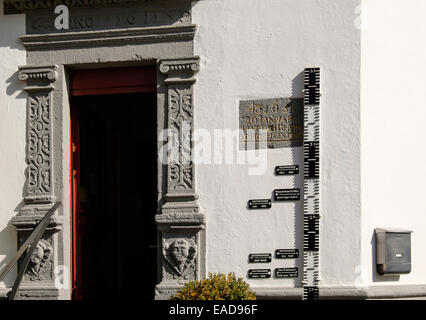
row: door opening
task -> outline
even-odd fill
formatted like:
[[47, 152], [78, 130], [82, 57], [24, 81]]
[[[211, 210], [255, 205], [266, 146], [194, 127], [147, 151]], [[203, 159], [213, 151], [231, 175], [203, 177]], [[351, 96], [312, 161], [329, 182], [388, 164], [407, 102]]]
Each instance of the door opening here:
[[94, 95], [76, 95], [71, 97], [72, 163], [72, 213], [72, 299], [136, 298], [153, 299], [157, 275], [157, 235], [154, 217], [157, 205], [157, 149], [156, 96], [155, 92], [108, 94], [103, 93]]

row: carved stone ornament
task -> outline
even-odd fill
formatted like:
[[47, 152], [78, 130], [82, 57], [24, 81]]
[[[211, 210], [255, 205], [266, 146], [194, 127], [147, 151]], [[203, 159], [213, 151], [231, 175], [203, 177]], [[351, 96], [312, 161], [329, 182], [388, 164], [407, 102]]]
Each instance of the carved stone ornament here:
[[52, 189], [51, 168], [51, 137], [50, 124], [51, 120], [50, 113], [50, 103], [49, 94], [30, 97], [28, 97], [28, 120], [27, 153], [27, 164], [28, 162], [27, 172], [28, 182], [27, 187], [27, 191], [29, 195], [50, 193]]
[[178, 190], [193, 189], [193, 165], [191, 159], [191, 133], [193, 112], [192, 109], [192, 100], [191, 89], [187, 88], [169, 88], [169, 96], [170, 124], [169, 126], [175, 136], [175, 149], [176, 154], [170, 164], [170, 182], [169, 189]]
[[38, 243], [31, 256], [25, 275], [25, 280], [35, 281], [36, 280], [47, 280], [51, 279], [51, 269], [52, 263], [51, 259], [53, 254], [53, 249], [51, 245], [47, 240], [41, 239]]
[[173, 279], [193, 280], [195, 277], [196, 261], [196, 257], [197, 247], [194, 241], [190, 239], [179, 238], [170, 243], [166, 243], [163, 248], [163, 256], [165, 260], [170, 266], [173, 271]]
[[35, 80], [48, 80], [52, 82], [55, 81], [58, 77], [57, 69], [56, 65], [51, 67], [31, 68], [32, 67], [26, 68], [22, 67], [19, 72], [18, 75], [18, 79], [22, 81]]
[[[26, 147], [26, 179], [24, 187], [24, 204], [20, 209], [18, 214], [12, 218], [12, 224], [17, 228], [19, 241], [26, 239], [27, 233], [31, 233], [50, 208], [55, 200], [54, 189], [54, 153], [53, 149], [55, 136], [53, 130], [53, 125], [55, 120], [53, 104], [54, 100], [54, 83], [58, 78], [58, 65], [42, 66], [27, 65], [19, 67], [18, 79], [27, 82], [23, 89], [27, 92]], [[36, 287], [39, 281], [53, 285], [54, 254], [55, 242], [51, 235], [61, 229], [62, 220], [55, 216], [49, 223], [43, 236], [32, 253], [27, 267], [22, 280]]]
[[27, 81], [27, 86], [23, 89], [28, 92], [27, 105], [26, 161], [27, 163], [26, 174], [27, 178], [25, 186], [25, 200], [32, 201], [39, 201], [43, 202], [51, 200], [53, 191], [52, 146], [52, 97], [53, 83], [58, 77], [58, 68], [55, 64], [51, 66], [23, 66], [19, 67], [18, 78], [23, 81]]
[[161, 73], [166, 74], [170, 72], [179, 72], [190, 71], [195, 73], [199, 71], [199, 60], [197, 59], [196, 59], [191, 58], [187, 59], [163, 60], [161, 64], [160, 65], [159, 69]]
[[159, 68], [160, 72], [168, 77], [163, 81], [167, 84], [168, 90], [168, 128], [172, 134], [171, 144], [170, 142], [171, 149], [168, 155], [168, 167], [167, 192], [166, 196], [167, 202], [164, 208], [171, 205], [172, 202], [179, 202], [180, 207], [184, 201], [192, 201], [198, 198], [195, 192], [194, 171], [194, 165], [192, 161], [192, 143], [191, 138], [193, 130], [193, 90], [192, 86], [195, 81], [194, 74], [199, 71], [199, 56], [174, 59], [164, 59], [160, 61]]

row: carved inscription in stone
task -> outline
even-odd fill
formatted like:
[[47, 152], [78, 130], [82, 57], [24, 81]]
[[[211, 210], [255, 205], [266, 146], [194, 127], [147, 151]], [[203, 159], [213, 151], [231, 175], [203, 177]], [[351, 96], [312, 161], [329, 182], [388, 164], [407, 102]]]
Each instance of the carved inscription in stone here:
[[183, 238], [178, 238], [167, 241], [166, 240], [163, 246], [163, 255], [166, 265], [163, 265], [165, 273], [164, 276], [169, 279], [184, 280], [196, 280], [196, 259], [197, 247], [193, 239]]
[[6, 14], [10, 14], [26, 12], [33, 10], [48, 9], [53, 9], [57, 6], [61, 4], [65, 5], [71, 8], [80, 7], [102, 6], [109, 5], [123, 5], [140, 2], [147, 2], [151, 0], [57, 0], [53, 1], [33, 0], [4, 0], [4, 10]]
[[27, 161], [28, 165], [27, 170], [27, 179], [28, 177], [27, 189], [28, 195], [50, 194], [52, 187], [51, 160], [51, 123], [50, 100], [49, 93], [33, 95], [28, 97], [28, 104], [27, 115], [28, 119], [27, 124]]
[[64, 32], [70, 32], [96, 30], [116, 29], [140, 27], [145, 27], [165, 25], [187, 25], [191, 23], [191, 16], [190, 9], [187, 4], [183, 4], [179, 7], [169, 6], [165, 9], [158, 6], [150, 5], [129, 5], [120, 7], [92, 8], [70, 8], [69, 26], [69, 30], [57, 30], [54, 26], [54, 22], [56, 15], [53, 14], [53, 10], [47, 11], [35, 11], [27, 14], [27, 34], [38, 34]]
[[240, 150], [255, 149], [292, 147], [301, 146], [303, 142], [303, 99], [277, 98], [274, 99], [252, 100], [240, 101], [239, 109], [240, 145]]

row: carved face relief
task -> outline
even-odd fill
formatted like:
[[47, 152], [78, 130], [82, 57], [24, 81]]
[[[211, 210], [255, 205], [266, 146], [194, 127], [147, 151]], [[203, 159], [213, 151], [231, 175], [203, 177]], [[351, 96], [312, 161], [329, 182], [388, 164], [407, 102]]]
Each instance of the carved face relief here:
[[26, 273], [27, 278], [30, 280], [42, 280], [50, 262], [49, 260], [52, 254], [53, 250], [49, 242], [43, 239], [39, 241], [39, 242], [31, 255]]
[[44, 250], [39, 246], [37, 246], [33, 252], [30, 258], [30, 264], [35, 266], [39, 266], [44, 255]]
[[189, 251], [190, 247], [189, 243], [185, 240], [181, 239], [183, 240], [177, 240], [173, 242], [170, 249], [171, 253], [172, 256], [174, 260], [180, 267], [183, 266], [187, 259], [189, 255]]
[[184, 239], [175, 239], [172, 243], [168, 244], [166, 243], [163, 249], [163, 254], [165, 259], [170, 265], [176, 274], [175, 273], [175, 278], [180, 278], [187, 279], [189, 271], [195, 270], [195, 260], [196, 246], [194, 242], [190, 240]]

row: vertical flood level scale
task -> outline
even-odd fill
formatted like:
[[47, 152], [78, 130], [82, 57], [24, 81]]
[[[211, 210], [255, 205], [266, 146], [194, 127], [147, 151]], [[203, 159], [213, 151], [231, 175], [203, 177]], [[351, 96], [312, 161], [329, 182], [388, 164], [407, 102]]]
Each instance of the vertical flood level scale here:
[[320, 147], [320, 68], [306, 68], [304, 72], [304, 140], [303, 144], [304, 160], [304, 240], [303, 263], [303, 278], [302, 283], [304, 291], [303, 300], [315, 300], [319, 298], [319, 225], [320, 185], [319, 181], [320, 175], [320, 165], [319, 161]]

